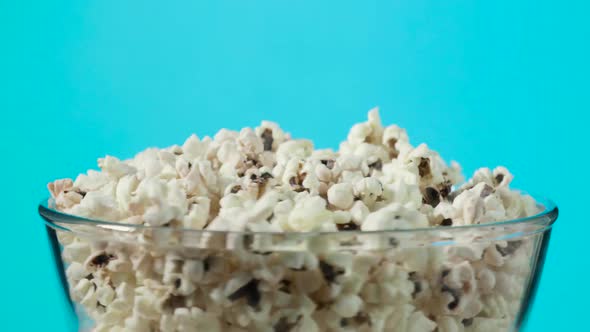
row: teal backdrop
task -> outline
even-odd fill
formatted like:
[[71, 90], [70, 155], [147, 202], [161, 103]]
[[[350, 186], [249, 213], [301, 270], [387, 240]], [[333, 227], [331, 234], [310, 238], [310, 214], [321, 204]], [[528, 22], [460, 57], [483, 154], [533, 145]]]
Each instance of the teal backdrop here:
[[278, 121], [295, 136], [313, 138], [319, 147], [336, 147], [353, 123], [364, 120], [368, 109], [379, 104], [384, 121], [407, 127], [414, 143], [427, 142], [448, 160], [459, 160], [468, 174], [481, 166], [507, 165], [516, 176], [515, 186], [555, 199], [560, 209], [538, 295], [526, 331], [584, 331], [589, 290], [585, 284], [590, 269], [588, 255], [588, 138], [590, 34], [587, 1], [421, 1], [220, 0], [216, 1], [0, 1], [0, 113], [2, 236], [0, 242], [2, 331], [75, 331], [75, 322], [66, 306], [49, 252], [43, 223], [36, 213], [36, 204], [47, 195], [45, 184], [54, 178], [71, 177], [95, 165], [97, 157], [109, 154], [126, 158], [148, 146], [163, 146], [182, 142], [189, 134], [210, 135], [223, 126], [234, 129], [258, 124], [263, 118]]

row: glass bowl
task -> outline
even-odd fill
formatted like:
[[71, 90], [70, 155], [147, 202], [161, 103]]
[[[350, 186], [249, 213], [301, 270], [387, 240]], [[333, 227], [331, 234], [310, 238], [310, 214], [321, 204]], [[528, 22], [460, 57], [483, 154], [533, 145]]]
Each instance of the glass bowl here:
[[86, 219], [58, 212], [50, 198], [39, 205], [39, 212], [45, 221], [64, 289], [78, 318], [80, 331], [267, 331], [271, 332], [302, 331], [378, 331], [421, 332], [518, 331], [522, 326], [532, 302], [543, 265], [552, 226], [558, 215], [558, 208], [550, 201], [538, 201], [542, 212], [534, 216], [513, 220], [467, 226], [364, 232], [357, 231], [288, 233], [225, 232], [142, 226]]

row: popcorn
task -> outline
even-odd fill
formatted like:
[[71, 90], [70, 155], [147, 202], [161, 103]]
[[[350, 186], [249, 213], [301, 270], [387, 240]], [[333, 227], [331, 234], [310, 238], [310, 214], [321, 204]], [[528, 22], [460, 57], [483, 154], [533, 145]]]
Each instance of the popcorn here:
[[398, 142], [409, 143], [409, 139], [406, 131], [396, 125], [392, 125], [385, 128], [383, 132], [382, 139], [382, 145], [388, 149], [390, 159], [394, 159], [398, 157], [400, 152], [397, 146]]
[[328, 191], [328, 202], [337, 208], [345, 210], [351, 207], [353, 203], [353, 189], [351, 183], [342, 183], [340, 184], [336, 184], [331, 187]]
[[355, 201], [349, 211], [353, 222], [358, 225], [362, 223], [370, 212], [368, 208], [363, 202], [359, 200], [360, 201]]
[[460, 332], [464, 331], [463, 324], [455, 318], [451, 316], [440, 316], [437, 320], [437, 326], [439, 331], [442, 332]]
[[136, 173], [136, 168], [125, 163], [121, 161], [115, 157], [107, 156], [98, 160], [98, 165], [102, 171], [115, 178], [120, 178], [124, 176]]
[[188, 214], [184, 216], [183, 221], [183, 226], [190, 229], [200, 229], [204, 228], [208, 220], [210, 212], [211, 202], [210, 198], [204, 197], [199, 197], [194, 199], [194, 203], [191, 204], [188, 210]]
[[87, 242], [83, 242], [78, 240], [76, 240], [65, 246], [63, 250], [62, 255], [63, 260], [67, 263], [75, 263], [73, 262], [81, 263], [85, 262], [88, 257], [90, 256], [91, 252], [90, 246]]
[[407, 209], [403, 206], [397, 203], [393, 203], [386, 207], [372, 213], [368, 215], [366, 219], [361, 226], [361, 230], [366, 231], [389, 230], [399, 229], [420, 228], [428, 226], [428, 221], [424, 215], [417, 211]]
[[[486, 241], [486, 237], [503, 234], [501, 226], [488, 235], [475, 229], [455, 233], [442, 227], [475, 225], [535, 215], [539, 210], [534, 199], [509, 188], [513, 176], [505, 167], [481, 168], [465, 184], [458, 163], [447, 163], [425, 144], [411, 145], [407, 131], [395, 125], [383, 126], [377, 109], [370, 110], [367, 121], [353, 126], [338, 151], [314, 149], [312, 141], [292, 138], [274, 122], [263, 121], [258, 128], [245, 128], [239, 131], [221, 130], [212, 138], [192, 135], [180, 146], [147, 149], [128, 161], [109, 156], [97, 160], [100, 171], [90, 170], [73, 180], [64, 178], [47, 184], [57, 210], [80, 216], [140, 227], [131, 232], [115, 232], [113, 239], [86, 237], [77, 232], [57, 232], [72, 300], [94, 320], [93, 331], [282, 331], [286, 332], [331, 331], [469, 332], [507, 331], [518, 314], [531, 272], [530, 261], [535, 249], [533, 238]], [[434, 246], [426, 233], [402, 231], [434, 226], [440, 247]], [[328, 233], [320, 235], [298, 234], [307, 232]], [[331, 251], [334, 244], [343, 248]]]
[[48, 184], [47, 186], [52, 198], [56, 198], [61, 194], [66, 191], [71, 190], [73, 187], [73, 181], [70, 179], [60, 179], [55, 181]]
[[321, 229], [323, 224], [329, 225], [332, 219], [330, 211], [326, 209], [326, 201], [320, 197], [316, 196], [311, 197], [307, 196], [307, 197], [300, 199], [295, 205], [288, 218], [288, 225], [291, 230], [298, 231], [312, 231]]
[[106, 307], [106, 306], [110, 305], [113, 301], [115, 296], [115, 291], [109, 286], [103, 286], [98, 288], [97, 287], [96, 294], [97, 302]]
[[[204, 155], [206, 151], [209, 142], [206, 140], [201, 141], [196, 135], [191, 135], [184, 143], [182, 146], [183, 158], [186, 158], [186, 160], [191, 161], [198, 159]], [[222, 140], [224, 139], [219, 139]]]
[[383, 187], [380, 181], [372, 177], [364, 177], [355, 183], [354, 188], [354, 192], [355, 196], [359, 198], [368, 206], [373, 206], [376, 201], [380, 198], [383, 193]]
[[80, 191], [85, 193], [98, 190], [111, 181], [110, 177], [106, 173], [98, 172], [93, 170], [89, 170], [86, 175], [81, 173], [74, 182], [74, 187], [79, 189]]
[[344, 318], [349, 318], [353, 317], [358, 313], [362, 306], [362, 302], [361, 298], [355, 295], [348, 295], [340, 296], [333, 304], [330, 308], [340, 316]]
[[386, 325], [386, 329], [394, 331], [423, 332], [431, 332], [437, 327], [436, 323], [430, 320], [420, 311], [413, 311], [416, 309], [411, 305], [404, 305], [388, 317]]

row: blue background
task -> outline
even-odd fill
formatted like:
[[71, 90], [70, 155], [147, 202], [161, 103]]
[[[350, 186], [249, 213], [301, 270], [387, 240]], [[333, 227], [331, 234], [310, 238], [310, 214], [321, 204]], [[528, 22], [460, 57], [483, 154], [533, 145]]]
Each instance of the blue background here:
[[45, 184], [54, 178], [69, 177], [95, 165], [96, 158], [108, 154], [127, 158], [148, 146], [181, 143], [192, 132], [211, 135], [220, 127], [238, 128], [256, 125], [262, 119], [276, 120], [297, 137], [311, 137], [322, 147], [336, 147], [353, 123], [364, 120], [368, 109], [379, 104], [384, 122], [406, 126], [414, 143], [427, 142], [448, 160], [459, 160], [468, 174], [480, 166], [506, 165], [516, 176], [515, 185], [530, 192], [541, 193], [557, 201], [561, 214], [555, 228], [544, 275], [527, 332], [554, 328], [572, 332], [586, 320], [588, 290], [584, 285], [590, 271], [587, 246], [588, 167], [589, 47], [588, 6], [582, 1], [355, 1], [175, 1], [23, 1], [0, 1], [0, 63], [1, 159], [3, 220], [0, 256], [3, 329], [25, 331], [74, 331], [52, 264], [42, 222], [36, 214], [36, 203], [46, 196]]

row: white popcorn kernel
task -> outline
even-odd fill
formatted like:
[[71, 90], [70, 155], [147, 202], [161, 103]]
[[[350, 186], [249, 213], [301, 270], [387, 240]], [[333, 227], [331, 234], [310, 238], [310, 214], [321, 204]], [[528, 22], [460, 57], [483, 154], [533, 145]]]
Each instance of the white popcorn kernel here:
[[360, 225], [367, 216], [368, 216], [370, 212], [368, 208], [364, 203], [365, 202], [358, 200], [360, 201], [355, 201], [349, 211], [351, 215], [352, 221], [358, 225]]
[[316, 176], [319, 181], [326, 182], [326, 183], [331, 181], [332, 179], [332, 173], [330, 169], [325, 165], [321, 163], [320, 163], [315, 166], [315, 167], [314, 171]]
[[486, 294], [491, 293], [495, 286], [495, 276], [493, 272], [490, 270], [485, 268], [477, 272], [477, 276], [478, 286], [481, 293]]
[[185, 228], [196, 229], [203, 229], [207, 222], [208, 221], [211, 203], [210, 199], [206, 197], [200, 197], [195, 200], [195, 203], [190, 205], [188, 214], [184, 216], [183, 221], [183, 225]]
[[361, 291], [364, 284], [367, 280], [364, 276], [351, 275], [351, 271], [348, 271], [340, 278], [342, 286], [341, 285], [341, 290], [338, 290], [338, 293], [334, 294], [335, 296], [339, 295], [340, 291], [344, 293], [353, 293], [357, 294]]
[[398, 229], [419, 228], [425, 227], [429, 224], [427, 218], [418, 211], [408, 210], [396, 203], [394, 203], [385, 208], [383, 208], [368, 215], [366, 219], [361, 226], [361, 230], [365, 231], [388, 230]]
[[383, 191], [382, 185], [379, 180], [371, 177], [365, 177], [355, 183], [354, 189], [354, 193], [357, 197], [361, 198], [366, 205], [370, 206], [382, 195]]
[[317, 305], [316, 304], [309, 296], [305, 295], [300, 295], [296, 301], [298, 309], [304, 316], [310, 315], [312, 313], [317, 309]]
[[119, 209], [120, 209], [126, 213], [130, 213], [130, 205], [132, 201], [132, 197], [139, 184], [139, 181], [136, 175], [126, 175], [121, 177], [117, 183], [115, 192], [118, 205]]
[[383, 133], [383, 129], [379, 112], [379, 107], [375, 107], [368, 112], [368, 123], [371, 128], [371, 135], [369, 136], [368, 143], [377, 144], [381, 143]]
[[457, 264], [449, 269], [443, 278], [443, 285], [441, 293], [445, 313], [454, 314], [460, 313], [466, 317], [472, 317], [479, 313], [482, 307], [481, 303], [477, 298], [477, 283], [474, 271], [472, 267], [467, 261]]
[[56, 231], [55, 233], [59, 242], [62, 246], [67, 246], [73, 243], [76, 239], [75, 235], [71, 232], [61, 231]]
[[131, 260], [133, 270], [136, 271], [141, 274], [146, 274], [150, 269], [154, 258], [145, 252], [134, 252], [130, 257], [130, 262]]
[[200, 260], [186, 260], [183, 265], [182, 270], [182, 274], [192, 282], [195, 283], [199, 283], [203, 278], [205, 271], [204, 263]]
[[92, 291], [94, 291], [93, 286], [94, 288], [93, 284], [90, 280], [83, 278], [85, 279], [80, 279], [71, 290], [72, 299], [75, 301], [79, 301], [83, 299], [92, 287]]
[[[95, 307], [97, 302], [97, 295], [95, 291], [95, 285], [91, 282], [85, 285], [80, 285], [80, 295], [82, 295], [80, 301], [79, 299], [80, 304], [81, 304], [88, 307]], [[81, 290], [85, 290], [85, 294], [81, 292], [83, 291]]]
[[486, 249], [488, 250], [485, 250], [483, 258], [485, 263], [491, 266], [498, 267], [502, 266], [503, 265], [505, 260], [503, 256], [496, 247], [496, 245], [491, 245], [491, 246]]
[[98, 165], [102, 170], [104, 172], [117, 179], [127, 175], [135, 173], [137, 171], [135, 167], [128, 165], [117, 158], [110, 156], [106, 156], [106, 157], [98, 159]]
[[294, 270], [301, 270], [305, 262], [305, 253], [301, 252], [283, 252], [285, 253], [281, 253], [281, 264], [282, 264], [287, 267]]
[[160, 314], [155, 305], [157, 299], [154, 295], [147, 295], [137, 296], [136, 295], [135, 300], [134, 310], [138, 316], [148, 320], [157, 320]]
[[328, 184], [324, 182], [320, 182], [319, 186], [318, 187], [318, 194], [323, 197], [326, 197], [329, 188], [329, 184]]
[[353, 125], [353, 126], [350, 130], [348, 136], [348, 143], [354, 145], [363, 143], [371, 133], [371, 127], [369, 124], [365, 123], [360, 123]]
[[341, 174], [340, 179], [340, 183], [355, 183], [359, 181], [365, 177], [365, 176], [361, 170], [356, 171], [351, 171], [344, 170]]
[[218, 131], [214, 137], [214, 141], [220, 143], [229, 140], [231, 140], [235, 141], [238, 137], [239, 136], [239, 132], [223, 128]]
[[73, 191], [66, 191], [68, 192], [63, 192], [59, 194], [60, 195], [55, 198], [55, 205], [60, 209], [69, 209], [80, 203], [83, 198], [83, 197], [80, 193]]
[[482, 315], [489, 317], [507, 317], [514, 316], [518, 309], [518, 302], [510, 301], [507, 298], [500, 294], [490, 294], [481, 297], [483, 304]]
[[347, 211], [342, 211], [338, 210], [340, 211], [334, 211], [333, 216], [333, 222], [336, 224], [346, 224], [350, 222], [352, 217], [351, 218], [351, 213]]
[[537, 204], [533, 198], [529, 195], [522, 195], [521, 198], [522, 203], [523, 207], [523, 212], [520, 217], [525, 217], [534, 215], [541, 212], [542, 210]]
[[363, 302], [361, 298], [355, 295], [350, 294], [339, 297], [332, 305], [331, 309], [336, 312], [340, 316], [346, 318], [354, 317], [358, 313], [362, 306]]
[[321, 331], [315, 320], [310, 317], [306, 315], [304, 315], [296, 326], [294, 330], [294, 332], [317, 332]]
[[114, 185], [112, 182], [111, 184], [107, 184], [99, 191], [88, 192], [81, 201], [80, 204], [75, 206], [67, 212], [91, 218], [99, 218], [106, 221], [116, 221], [121, 219], [121, 214], [117, 206], [118, 205], [111, 190], [114, 190]]
[[238, 139], [240, 146], [240, 150], [246, 154], [251, 156], [255, 156], [261, 153], [264, 149], [263, 144], [261, 140], [255, 133], [251, 128], [245, 128], [240, 131]]
[[177, 325], [176, 321], [175, 316], [165, 314], [167, 315], [162, 315], [161, 320], [160, 318], [160, 323], [159, 327], [162, 332], [173, 332], [177, 331]]
[[437, 326], [437, 324], [425, 316], [423, 312], [419, 311], [414, 311], [410, 316], [407, 321], [407, 332], [429, 332], [433, 331]]
[[438, 331], [443, 332], [463, 332], [463, 326], [460, 321], [457, 320], [457, 318], [450, 316], [439, 316], [437, 319], [437, 323]]
[[56, 180], [48, 184], [47, 187], [51, 194], [51, 198], [56, 198], [65, 191], [73, 189], [73, 182], [72, 180], [68, 178], [69, 179], [62, 179]]
[[80, 174], [74, 182], [74, 187], [86, 193], [100, 189], [108, 183], [110, 182], [109, 177], [104, 173], [98, 172], [93, 170], [89, 170], [86, 174]]
[[[409, 138], [405, 129], [401, 128], [396, 125], [390, 125], [385, 128], [383, 134], [382, 141], [382, 145], [390, 148], [392, 152], [397, 142], [409, 142]], [[394, 155], [392, 155], [392, 158], [396, 158], [399, 151]]]
[[[422, 196], [418, 185], [414, 184], [408, 184], [401, 181], [397, 181], [390, 185], [384, 185], [384, 191], [383, 195], [385, 202], [385, 206], [387, 203], [392, 201], [396, 203], [402, 204], [408, 208], [419, 209], [422, 203]], [[378, 209], [381, 202], [377, 202], [373, 209]]]
[[277, 215], [282, 215], [290, 213], [293, 208], [294, 204], [293, 203], [290, 199], [286, 199], [279, 202], [275, 205], [274, 210], [274, 214]]
[[456, 221], [455, 225], [469, 225], [477, 223], [483, 212], [483, 204], [480, 197], [476, 194], [470, 190], [465, 190], [454, 199], [453, 204], [453, 208], [457, 211], [459, 211], [460, 215], [455, 221]]
[[238, 147], [236, 143], [232, 141], [224, 141], [217, 152], [217, 157], [222, 163], [234, 168], [237, 166], [241, 159], [240, 154]]
[[68, 263], [77, 262], [81, 263], [85, 262], [87, 258], [91, 252], [90, 247], [87, 243], [76, 241], [64, 247], [62, 254], [64, 261]]
[[140, 316], [138, 312], [134, 311], [132, 315], [128, 317], [125, 321], [125, 328], [130, 330], [131, 331], [135, 332], [144, 331], [149, 331], [150, 329], [150, 321], [144, 317]]
[[278, 266], [274, 266], [267, 269], [262, 269], [256, 270], [252, 272], [254, 278], [261, 280], [265, 282], [260, 288], [264, 288], [264, 286], [276, 285], [283, 279], [285, 271], [282, 267]]
[[93, 331], [98, 332], [98, 331], [109, 332], [124, 332], [125, 330], [117, 324], [124, 324], [124, 318], [127, 313], [121, 312], [107, 311], [101, 318], [102, 323], [98, 325]]
[[67, 267], [66, 272], [66, 276], [69, 282], [77, 283], [79, 281], [84, 278], [90, 273], [81, 263], [74, 261]]
[[185, 141], [182, 147], [183, 155], [189, 160], [193, 160], [205, 156], [206, 151], [207, 147], [207, 143], [200, 140], [197, 136], [193, 134]]
[[337, 208], [345, 210], [351, 207], [354, 201], [353, 190], [351, 184], [347, 183], [340, 183], [332, 186], [328, 191], [328, 201]]
[[176, 279], [175, 280], [173, 286], [175, 289], [172, 293], [177, 294], [183, 296], [188, 296], [192, 294], [195, 290], [196, 289], [195, 284], [191, 283], [189, 279], [183, 276]]
[[218, 318], [213, 314], [209, 313], [205, 313], [200, 309], [195, 307], [191, 307], [189, 312], [189, 308], [177, 308], [174, 313], [178, 326], [179, 331], [206, 331], [217, 332], [221, 331], [221, 325]]
[[197, 196], [202, 196], [206, 194], [207, 190], [206, 186], [202, 179], [201, 174], [199, 170], [196, 165], [193, 165], [189, 172], [183, 179], [183, 187], [187, 194]]
[[315, 175], [316, 174], [310, 173], [312, 174], [306, 174], [305, 178], [302, 182], [301, 185], [306, 189], [313, 195], [317, 195], [320, 191], [320, 186], [322, 182], [319, 181]]
[[182, 158], [177, 158], [175, 162], [175, 168], [178, 175], [182, 178], [186, 177], [189, 173], [191, 169], [192, 165], [186, 159]]
[[292, 140], [284, 143], [279, 146], [276, 153], [276, 159], [278, 163], [284, 165], [290, 160], [294, 158], [299, 159], [304, 159], [311, 155], [313, 149], [313, 145], [311, 141], [307, 140]]
[[113, 300], [115, 296], [115, 291], [109, 286], [103, 286], [98, 288], [97, 287], [96, 294], [97, 302], [103, 305], [104, 306], [108, 306]]
[[477, 261], [481, 259], [484, 252], [485, 247], [481, 245], [472, 245], [468, 246], [453, 246], [448, 248], [447, 253], [452, 257], [456, 257], [471, 261]]
[[293, 209], [289, 215], [288, 222], [290, 229], [298, 231], [311, 231], [320, 228], [322, 223], [330, 223], [332, 219], [331, 214], [325, 207], [326, 203], [325, 200], [320, 197], [314, 196], [316, 197], [309, 197], [302, 199], [296, 203]]
[[234, 208], [242, 208], [243, 206], [242, 198], [239, 195], [235, 194], [229, 194], [225, 196], [219, 201], [219, 204], [222, 209], [222, 213], [224, 209], [227, 210]]
[[366, 177], [367, 176], [373, 173], [369, 171], [382, 171], [383, 163], [389, 159], [388, 153], [386, 149], [380, 146], [366, 143], [362, 143], [355, 148], [353, 153], [361, 158], [361, 169]]
[[496, 283], [495, 290], [501, 294], [509, 300], [518, 300], [520, 294], [522, 294], [523, 289], [524, 285], [521, 280], [520, 280], [513, 275], [506, 273], [500, 272], [495, 275], [496, 279]]
[[217, 193], [219, 191], [217, 180], [217, 176], [214, 171], [210, 162], [206, 160], [204, 161], [199, 161], [195, 164], [198, 168], [201, 177], [204, 181], [208, 190], [213, 193]]
[[401, 331], [409, 331], [410, 316], [411, 316], [415, 309], [413, 305], [409, 304], [405, 304], [394, 310], [393, 309], [393, 313], [387, 317], [385, 330], [393, 330], [395, 329]]
[[494, 182], [494, 184], [498, 187], [508, 187], [513, 178], [513, 176], [505, 167], [501, 166], [495, 168], [492, 173]]
[[117, 287], [115, 291], [117, 300], [119, 300], [123, 302], [124, 303], [131, 303], [133, 300], [134, 294], [133, 290], [134, 291], [133, 287], [129, 283], [123, 282]]
[[160, 160], [161, 164], [169, 166], [175, 166], [177, 156], [171, 152], [167, 151], [164, 149], [158, 151], [157, 155], [159, 160]]
[[336, 162], [336, 165], [343, 171], [356, 171], [360, 170], [362, 160], [360, 157], [353, 155], [345, 154], [339, 156]]

